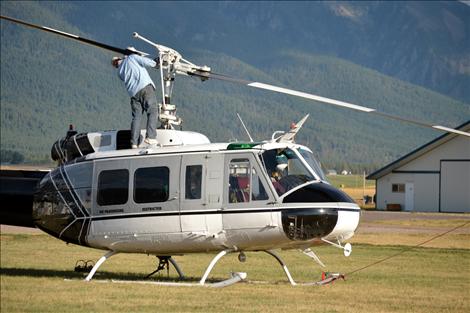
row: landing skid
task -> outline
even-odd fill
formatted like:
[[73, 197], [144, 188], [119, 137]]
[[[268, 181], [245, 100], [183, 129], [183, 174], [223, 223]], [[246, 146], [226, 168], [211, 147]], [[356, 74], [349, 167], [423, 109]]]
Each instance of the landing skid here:
[[[100, 280], [95, 279], [94, 281], [100, 283], [108, 283], [131, 284], [136, 284], [153, 285], [162, 286], [195, 287], [203, 287], [218, 288], [225, 287], [229, 286], [246, 279], [246, 273], [235, 272], [231, 273], [231, 277], [223, 281], [214, 283], [208, 283], [201, 285], [198, 281], [197, 283], [185, 282], [172, 282], [156, 281], [134, 280]], [[73, 281], [69, 279], [65, 279], [65, 281]]]
[[[247, 274], [243, 272], [237, 272], [231, 273], [231, 277], [220, 282], [214, 283], [205, 283], [210, 273], [218, 261], [225, 255], [238, 251], [231, 249], [227, 249], [219, 252], [212, 260], [208, 266], [201, 279], [198, 283], [170, 282], [138, 281], [110, 280], [114, 283], [133, 283], [159, 285], [170, 286], [194, 286], [217, 287], [224, 287], [229, 286], [246, 279]], [[281, 266], [288, 280], [292, 286], [296, 286], [323, 285], [333, 281], [339, 278], [344, 278], [344, 276], [338, 273], [327, 279], [324, 279], [316, 282], [298, 283], [293, 279], [285, 263], [277, 253], [271, 250], [262, 250], [266, 253], [275, 258]], [[174, 266], [179, 275], [180, 279], [185, 279], [184, 275], [177, 263], [171, 256], [158, 256], [159, 262], [157, 269], [146, 277], [147, 278], [156, 273], [164, 269], [169, 267], [169, 262]], [[85, 279], [85, 281], [91, 281], [98, 268], [110, 257], [118, 253], [114, 251], [110, 251], [99, 259]], [[245, 256], [242, 251], [243, 257], [238, 256], [240, 261], [245, 260]], [[306, 250], [303, 252], [310, 256], [313, 252]], [[321, 265], [323, 264], [318, 260]]]
[[110, 251], [107, 253], [99, 259], [97, 263], [95, 264], [90, 272], [85, 279], [85, 281], [90, 281], [96, 272], [99, 267], [109, 258], [114, 255], [118, 253], [119, 252], [114, 251]]
[[297, 284], [293, 279], [286, 265], [283, 260], [282, 260], [278, 254], [271, 250], [265, 250], [264, 252], [274, 257], [279, 263], [283, 269], [288, 279], [292, 286], [298, 285]]
[[[301, 286], [322, 285], [330, 283], [339, 278], [343, 278], [344, 280], [344, 275], [337, 273], [332, 274], [328, 277], [319, 281], [315, 282], [298, 283], [294, 281], [285, 263], [277, 253], [271, 250], [264, 250], [262, 251], [274, 257], [282, 267], [285, 274], [288, 280], [292, 286]], [[213, 259], [206, 270], [202, 278], [199, 283], [200, 285], [204, 285], [207, 278], [213, 268], [218, 261], [224, 256], [229, 253], [236, 252], [236, 251], [228, 249], [230, 250], [224, 250], [218, 253]], [[313, 254], [318, 261], [317, 261], [320, 265], [324, 266], [322, 262], [314, 255], [313, 251], [307, 249], [305, 253], [312, 257], [310, 254]], [[246, 278], [246, 273], [236, 273], [239, 274], [243, 274]], [[245, 256], [242, 257], [244, 262]]]
[[[243, 280], [247, 277], [246, 273], [240, 272], [232, 272], [230, 278], [220, 282], [206, 284], [205, 282], [212, 269], [220, 258], [233, 250], [224, 250], [218, 253], [209, 265], [202, 279], [197, 283], [171, 282], [140, 281], [110, 280], [114, 283], [133, 283], [146, 284], [170, 286], [202, 286], [218, 288], [232, 285]], [[169, 262], [174, 266], [181, 280], [185, 278], [184, 274], [175, 260], [170, 256], [158, 256], [159, 260], [159, 263], [156, 270], [146, 276], [146, 278], [166, 268], [169, 270]], [[113, 251], [109, 251], [97, 261], [85, 279], [89, 283], [98, 269], [105, 261], [114, 255], [115, 255], [119, 252]], [[98, 282], [110, 282], [107, 280], [98, 280]]]

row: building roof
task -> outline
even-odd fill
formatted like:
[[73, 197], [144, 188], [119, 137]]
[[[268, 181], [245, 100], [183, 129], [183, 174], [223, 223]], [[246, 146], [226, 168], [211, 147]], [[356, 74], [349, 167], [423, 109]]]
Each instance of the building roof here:
[[[372, 179], [376, 180], [388, 174], [394, 170], [414, 160], [430, 151], [439, 146], [453, 139], [459, 135], [452, 133], [447, 133], [442, 135], [398, 159], [394, 161], [380, 169], [372, 173], [366, 177], [367, 179], [372, 180]], [[470, 130], [470, 120], [459, 126], [455, 129], [466, 131]]]

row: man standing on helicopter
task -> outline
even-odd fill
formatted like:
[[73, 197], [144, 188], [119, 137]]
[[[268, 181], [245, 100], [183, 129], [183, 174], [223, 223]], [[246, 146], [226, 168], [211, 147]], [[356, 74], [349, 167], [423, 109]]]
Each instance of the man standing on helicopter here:
[[118, 75], [123, 82], [131, 98], [132, 119], [131, 126], [131, 144], [132, 148], [138, 148], [139, 142], [142, 114], [147, 114], [146, 136], [144, 143], [149, 146], [158, 145], [156, 138], [157, 115], [158, 115], [157, 101], [155, 91], [155, 85], [151, 79], [145, 67], [158, 67], [158, 63], [153, 60], [146, 58], [136, 54], [132, 54], [124, 58], [116, 57], [112, 57], [112, 65], [118, 69]]

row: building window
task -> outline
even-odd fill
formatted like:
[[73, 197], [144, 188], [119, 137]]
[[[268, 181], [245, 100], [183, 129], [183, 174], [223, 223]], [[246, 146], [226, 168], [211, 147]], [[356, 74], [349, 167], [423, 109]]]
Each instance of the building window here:
[[137, 203], [142, 203], [163, 202], [168, 200], [169, 194], [169, 169], [166, 167], [151, 167], [147, 168], [141, 168], [136, 170], [134, 176], [134, 201]]
[[405, 191], [405, 184], [392, 184], [392, 192], [397, 193], [404, 193]]
[[186, 166], [185, 187], [185, 199], [201, 199], [202, 179], [202, 165], [192, 165], [190, 166]]
[[102, 171], [99, 176], [98, 181], [98, 189], [97, 202], [99, 206], [125, 204], [128, 199], [129, 177], [129, 173], [127, 169], [120, 169], [118, 170], [110, 170]]

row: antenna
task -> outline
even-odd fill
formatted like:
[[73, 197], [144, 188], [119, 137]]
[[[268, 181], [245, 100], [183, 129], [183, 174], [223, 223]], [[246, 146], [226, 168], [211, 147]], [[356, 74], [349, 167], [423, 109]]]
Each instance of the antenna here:
[[236, 113], [238, 118], [239, 118], [239, 119], [247, 134], [250, 140], [250, 142], [254, 142], [250, 134], [243, 121], [240, 115], [238, 114], [240, 113]]

